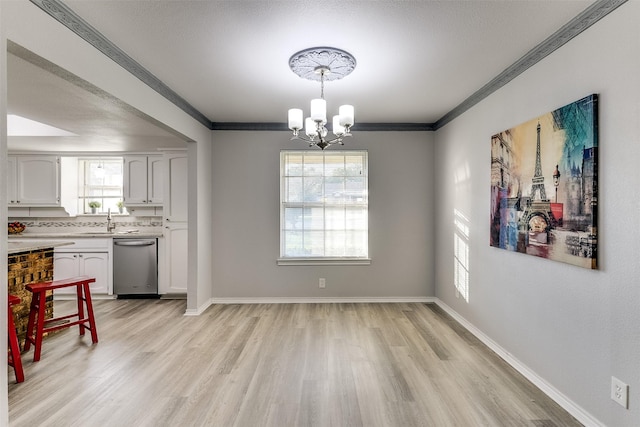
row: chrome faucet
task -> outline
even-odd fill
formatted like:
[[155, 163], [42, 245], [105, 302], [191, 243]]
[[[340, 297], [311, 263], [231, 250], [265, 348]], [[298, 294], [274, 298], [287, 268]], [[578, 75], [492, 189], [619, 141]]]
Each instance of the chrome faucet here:
[[112, 220], [110, 211], [110, 207], [108, 210], [107, 219], [107, 232], [109, 232], [109, 233], [114, 231], [116, 227], [116, 225]]

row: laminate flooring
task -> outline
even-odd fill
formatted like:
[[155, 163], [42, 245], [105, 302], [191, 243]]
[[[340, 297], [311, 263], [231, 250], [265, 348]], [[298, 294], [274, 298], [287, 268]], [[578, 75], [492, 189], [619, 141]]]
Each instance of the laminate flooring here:
[[[32, 363], [33, 349], [23, 355], [26, 382], [15, 384], [13, 371], [9, 369], [9, 414], [11, 426], [115, 427], [142, 426], [275, 426], [399, 426], [461, 426], [577, 426], [582, 425], [434, 304], [406, 303], [356, 304], [347, 303], [297, 304], [212, 305], [199, 317], [184, 317], [185, 300], [94, 300], [100, 343], [91, 346], [90, 334], [79, 337], [77, 328], [67, 329], [44, 340], [41, 362]], [[56, 315], [71, 311], [71, 302], [55, 301]]]

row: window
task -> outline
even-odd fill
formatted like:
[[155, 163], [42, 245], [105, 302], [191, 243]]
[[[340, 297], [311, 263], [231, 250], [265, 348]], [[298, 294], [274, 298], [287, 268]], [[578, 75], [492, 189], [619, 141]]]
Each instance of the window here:
[[118, 202], [121, 202], [123, 197], [123, 158], [119, 157], [111, 157], [107, 159], [96, 159], [84, 158], [78, 159], [78, 187], [79, 191], [78, 198], [78, 213], [93, 213], [89, 203], [100, 205], [96, 208], [96, 213], [105, 213], [110, 209], [112, 213], [119, 211]]
[[469, 220], [459, 211], [455, 208], [454, 213], [454, 272], [454, 280], [456, 296], [462, 296], [466, 302], [469, 302], [469, 278], [470, 274], [469, 249]]
[[364, 260], [368, 258], [368, 163], [366, 151], [326, 151], [322, 152], [302, 151], [281, 151], [281, 262], [290, 259], [313, 259]]

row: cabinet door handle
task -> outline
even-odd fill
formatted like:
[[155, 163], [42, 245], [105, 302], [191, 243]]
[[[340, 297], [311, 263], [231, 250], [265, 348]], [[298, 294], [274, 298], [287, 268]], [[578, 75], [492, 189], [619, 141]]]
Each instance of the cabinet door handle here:
[[79, 254], [79, 257], [81, 258], [84, 256], [81, 254]]

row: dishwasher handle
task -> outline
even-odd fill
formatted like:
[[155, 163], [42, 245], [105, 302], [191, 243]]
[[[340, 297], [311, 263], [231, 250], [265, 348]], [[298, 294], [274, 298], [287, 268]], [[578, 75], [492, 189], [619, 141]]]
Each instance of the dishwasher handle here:
[[140, 240], [125, 241], [115, 240], [114, 238], [114, 245], [121, 246], [151, 246], [156, 244], [156, 241]]

